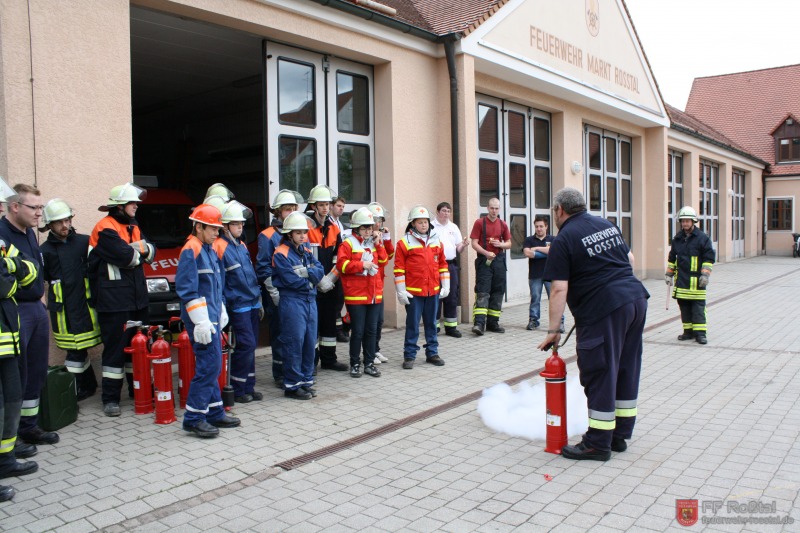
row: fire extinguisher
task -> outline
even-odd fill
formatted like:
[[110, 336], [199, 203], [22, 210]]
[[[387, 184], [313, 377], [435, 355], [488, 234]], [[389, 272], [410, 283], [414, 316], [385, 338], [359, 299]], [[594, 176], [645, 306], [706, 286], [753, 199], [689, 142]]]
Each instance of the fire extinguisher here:
[[[171, 343], [173, 347], [177, 348], [178, 352], [179, 390], [179, 402], [180, 408], [185, 409], [190, 384], [195, 372], [195, 358], [188, 332], [181, 321], [181, 330], [176, 342]], [[180, 321], [176, 316], [174, 320]]]
[[[562, 447], [568, 444], [567, 425], [566, 382], [567, 373], [565, 361], [558, 354], [558, 345], [552, 344], [552, 355], [545, 361], [545, 369], [539, 374], [546, 380], [546, 444], [545, 451], [554, 454], [560, 454]], [[574, 325], [561, 345], [564, 345], [574, 330]]]
[[134, 397], [134, 410], [135, 414], [148, 414], [153, 412], [153, 394], [151, 384], [151, 379], [150, 362], [148, 358], [148, 351], [147, 346], [148, 340], [143, 331], [148, 327], [142, 325], [141, 321], [135, 322], [130, 321], [126, 327], [133, 327], [137, 328], [137, 332], [133, 337], [129, 347], [124, 348], [125, 352], [131, 354], [133, 369]]
[[164, 329], [161, 326], [154, 334], [156, 339], [153, 343], [150, 356], [152, 363], [155, 388], [155, 424], [169, 424], [176, 421], [174, 410], [172, 368], [171, 362], [170, 345], [164, 338]]
[[233, 331], [227, 334], [223, 332], [221, 336], [223, 360], [223, 369], [220, 376], [221, 381], [224, 375], [224, 383], [221, 383], [221, 396], [225, 410], [228, 411], [233, 407], [235, 395], [231, 384], [230, 365], [231, 360], [235, 347], [235, 339]]

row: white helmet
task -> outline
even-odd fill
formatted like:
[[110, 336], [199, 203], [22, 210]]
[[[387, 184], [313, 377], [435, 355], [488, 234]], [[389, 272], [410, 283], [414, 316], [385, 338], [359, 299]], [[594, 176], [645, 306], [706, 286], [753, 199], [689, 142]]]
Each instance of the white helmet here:
[[47, 202], [44, 207], [42, 216], [42, 220], [45, 226], [49, 223], [70, 218], [74, 216], [74, 212], [68, 204], [63, 199], [55, 198]]
[[430, 220], [432, 219], [432, 215], [428, 209], [421, 205], [415, 205], [410, 211], [408, 217], [408, 222], [412, 222], [414, 220], [423, 218]]
[[363, 226], [370, 226], [375, 224], [374, 215], [368, 207], [362, 207], [355, 211], [351, 217], [350, 222], [350, 227], [354, 229]]
[[296, 211], [288, 215], [284, 221], [281, 229], [281, 233], [286, 234], [294, 230], [308, 230], [311, 221], [309, 217], [303, 213]]
[[698, 221], [697, 217], [696, 212], [691, 206], [685, 206], [680, 209], [678, 216], [678, 219], [690, 219], [696, 222]]
[[367, 207], [371, 212], [375, 218], [379, 217], [385, 219], [388, 212], [380, 203], [376, 202], [371, 202]]
[[220, 183], [215, 183], [209, 187], [206, 193], [206, 197], [217, 195], [223, 197], [226, 201], [233, 200], [235, 197], [234, 193], [227, 188], [224, 184]]
[[277, 194], [271, 206], [272, 209], [278, 209], [282, 206], [287, 205], [299, 205], [304, 202], [302, 196], [297, 192], [287, 189], [282, 189]]
[[219, 195], [212, 195], [206, 197], [202, 203], [212, 205], [221, 211], [227, 202], [227, 201], [223, 196]]
[[231, 222], [243, 222], [252, 216], [252, 210], [241, 203], [235, 200], [225, 203], [221, 209], [220, 207], [222, 224], [227, 224]]
[[319, 202], [333, 202], [336, 194], [331, 188], [326, 185], [321, 184], [314, 187], [310, 190], [308, 200], [307, 200], [309, 204], [313, 204]]
[[143, 202], [147, 195], [147, 191], [139, 187], [130, 182], [126, 183], [126, 184], [113, 187], [109, 194], [109, 200], [106, 205], [99, 207], [99, 211], [109, 211], [111, 207], [119, 205], [125, 205], [130, 202]]

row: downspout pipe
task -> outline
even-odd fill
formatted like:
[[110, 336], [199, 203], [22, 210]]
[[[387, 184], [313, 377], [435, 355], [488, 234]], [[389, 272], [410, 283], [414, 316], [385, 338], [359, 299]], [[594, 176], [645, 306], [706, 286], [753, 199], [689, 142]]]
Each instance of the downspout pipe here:
[[453, 33], [442, 37], [441, 41], [444, 46], [450, 84], [450, 123], [451, 151], [453, 210], [453, 219], [455, 224], [460, 227], [461, 223], [460, 203], [459, 140], [460, 136], [458, 120], [458, 80], [455, 56], [455, 43], [461, 38], [461, 34]]

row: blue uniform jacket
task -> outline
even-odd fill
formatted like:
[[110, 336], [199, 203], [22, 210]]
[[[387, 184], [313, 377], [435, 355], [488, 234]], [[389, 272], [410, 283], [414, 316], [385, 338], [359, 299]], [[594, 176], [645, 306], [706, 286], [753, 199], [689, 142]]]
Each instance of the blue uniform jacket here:
[[241, 313], [260, 308], [260, 291], [255, 272], [246, 244], [239, 239], [231, 239], [226, 236], [221, 236], [215, 242], [213, 247], [221, 260], [225, 273], [224, 279], [225, 283], [224, 292], [226, 304], [231, 312]]
[[42, 269], [43, 265], [43, 258], [34, 230], [28, 227], [24, 233], [17, 228], [4, 216], [0, 221], [0, 237], [5, 243], [7, 256], [11, 257], [21, 254], [23, 258], [32, 262], [36, 269], [36, 278], [34, 282], [23, 287], [18, 287], [14, 298], [19, 302], [33, 302], [41, 300], [44, 294], [44, 285]]
[[201, 297], [205, 297], [210, 321], [218, 325], [221, 312], [221, 307], [224, 303], [223, 295], [224, 279], [224, 273], [221, 262], [211, 245], [203, 244], [196, 236], [190, 236], [181, 251], [175, 279], [176, 291], [182, 302], [181, 316], [184, 323], [192, 323], [185, 308], [188, 302]]
[[273, 277], [273, 254], [275, 250], [280, 244], [282, 240], [282, 236], [279, 229], [282, 227], [282, 222], [275, 218], [272, 222], [271, 226], [261, 232], [257, 238], [258, 249], [256, 259], [256, 272], [259, 285], [269, 278]]
[[[285, 240], [275, 249], [273, 256], [273, 284], [279, 291], [282, 299], [287, 296], [299, 298], [316, 297], [316, 286], [325, 274], [321, 264], [313, 255], [309, 248], [303, 245], [296, 249]], [[295, 271], [294, 266], [305, 266], [308, 271], [308, 278], [302, 278]]]

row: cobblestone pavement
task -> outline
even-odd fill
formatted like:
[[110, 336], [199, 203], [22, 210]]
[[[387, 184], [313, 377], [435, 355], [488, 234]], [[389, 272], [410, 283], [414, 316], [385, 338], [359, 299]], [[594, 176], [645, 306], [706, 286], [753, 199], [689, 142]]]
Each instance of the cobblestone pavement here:
[[[180, 422], [165, 426], [154, 425], [152, 415], [134, 416], [132, 401], [123, 401], [121, 418], [104, 418], [98, 396], [83, 402], [78, 422], [61, 430], [61, 443], [39, 447], [37, 474], [2, 481], [17, 488], [15, 500], [0, 505], [0, 530], [9, 531], [248, 531], [547, 531], [657, 531], [686, 529], [676, 521], [676, 499], [699, 499], [701, 522], [691, 528], [727, 531], [800, 531], [800, 447], [797, 436], [800, 431], [800, 259], [761, 257], [716, 266], [709, 288], [709, 345], [676, 341], [681, 329], [674, 300], [666, 311], [666, 288], [660, 279], [645, 282], [651, 294], [636, 431], [627, 451], [606, 462], [573, 462], [543, 451], [544, 443], [493, 433], [480, 422], [475, 403], [483, 389], [505, 380], [533, 379], [546, 357], [534, 349], [543, 331], [526, 332], [527, 305], [507, 306], [501, 321], [508, 332], [475, 338], [463, 324], [463, 339], [441, 338], [440, 352], [447, 364], [440, 368], [420, 362], [411, 371], [401, 370], [402, 331], [385, 332], [381, 348], [391, 362], [380, 366], [383, 377], [352, 379], [345, 373], [320, 370], [317, 399], [301, 402], [286, 399], [270, 384], [269, 355], [257, 357], [257, 371], [266, 400], [234, 407], [244, 426], [223, 431], [220, 438], [202, 441], [180, 430]], [[710, 509], [717, 501], [774, 503], [775, 510], [734, 514], [725, 506], [714, 515]], [[761, 519], [770, 517], [794, 519], [794, 524], [701, 524], [708, 517]], [[574, 338], [560, 352], [565, 358], [574, 355]], [[346, 360], [346, 345], [339, 344], [340, 359]], [[578, 373], [573, 362], [567, 372]]]

